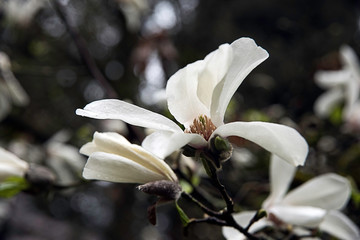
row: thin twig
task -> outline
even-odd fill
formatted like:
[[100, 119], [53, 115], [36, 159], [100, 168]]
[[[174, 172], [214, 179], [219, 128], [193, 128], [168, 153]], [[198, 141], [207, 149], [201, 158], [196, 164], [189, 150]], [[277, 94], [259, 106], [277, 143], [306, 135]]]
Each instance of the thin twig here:
[[[230, 213], [233, 213], [234, 211], [234, 203], [232, 199], [227, 192], [224, 186], [225, 185], [222, 185], [218, 177], [217, 171], [215, 167], [214, 167], [212, 163], [209, 163], [208, 165], [209, 169], [211, 172], [211, 177], [210, 175], [213, 184], [215, 187], [220, 193], [222, 197], [226, 204], [226, 211]], [[206, 161], [210, 161], [208, 160], [206, 159]]]
[[208, 208], [196, 199], [191, 195], [185, 192], [182, 192], [182, 197], [184, 197], [186, 199], [190, 200], [195, 203], [207, 214], [214, 217], [219, 217], [223, 214], [222, 213], [214, 211]]
[[100, 84], [105, 90], [109, 98], [117, 98], [117, 93], [113, 89], [99, 69], [96, 64], [94, 60], [89, 52], [85, 41], [72, 25], [70, 24], [62, 7], [56, 0], [50, 1], [59, 17], [62, 21], [72, 38], [79, 52], [79, 54], [87, 67], [91, 74]]
[[179, 177], [187, 182], [192, 188], [192, 197], [193, 195], [196, 197], [200, 200], [206, 205], [214, 209], [215, 207], [213, 203], [207, 199], [193, 183], [179, 168], [175, 168], [174, 171]]

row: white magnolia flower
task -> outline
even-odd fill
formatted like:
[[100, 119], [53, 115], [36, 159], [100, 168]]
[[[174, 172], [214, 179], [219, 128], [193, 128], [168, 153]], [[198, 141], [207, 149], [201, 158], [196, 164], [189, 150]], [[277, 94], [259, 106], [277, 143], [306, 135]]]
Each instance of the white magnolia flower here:
[[328, 90], [317, 99], [314, 106], [315, 113], [321, 117], [328, 117], [334, 109], [334, 107], [340, 103], [344, 102], [343, 119], [347, 119], [355, 103], [359, 99], [360, 87], [360, 66], [356, 54], [352, 48], [346, 45], [341, 47], [340, 52], [340, 59], [343, 65], [340, 70], [332, 71], [318, 71], [314, 76], [317, 84], [321, 87]]
[[58, 184], [64, 185], [68, 185], [73, 184], [79, 181], [81, 174], [85, 164], [85, 158], [79, 152], [78, 148], [66, 143], [70, 138], [72, 134], [66, 130], [61, 130], [48, 140], [44, 146], [47, 154], [46, 165], [50, 167], [53, 170], [57, 177], [56, 180]]
[[356, 132], [360, 131], [360, 98], [359, 100], [355, 102], [351, 108], [351, 109], [347, 115], [345, 125], [344, 127], [346, 131], [351, 132], [358, 131]]
[[[329, 173], [316, 177], [287, 193], [295, 172], [295, 167], [292, 166], [273, 155], [271, 162], [270, 174], [271, 192], [269, 196], [264, 202], [262, 207], [268, 212], [268, 219], [262, 219], [257, 222], [249, 229], [253, 233], [267, 226], [274, 225], [289, 224], [300, 227], [314, 228], [318, 227], [322, 231], [329, 233], [341, 239], [350, 240], [360, 239], [359, 230], [352, 221], [343, 214], [339, 210], [343, 208], [349, 199], [351, 190], [350, 184], [347, 179], [336, 174]], [[234, 217], [239, 224], [245, 227], [249, 222], [251, 218], [255, 215], [255, 211], [250, 211], [234, 214]], [[237, 230], [224, 226], [223, 231], [224, 236], [228, 239], [246, 239]]]
[[147, 12], [148, 12], [150, 8], [149, 4], [147, 0], [117, 0], [119, 7], [122, 11], [126, 19], [126, 23], [129, 30], [133, 31], [137, 31], [141, 27], [141, 23], [142, 19], [146, 13]]
[[29, 168], [29, 164], [26, 162], [18, 158], [17, 156], [10, 152], [2, 148], [0, 148], [0, 182], [4, 181], [5, 180], [10, 177], [24, 177]]
[[95, 132], [94, 137], [92, 142], [86, 144], [80, 149], [80, 153], [90, 156], [84, 168], [83, 173], [84, 178], [89, 179], [106, 180], [104, 181], [127, 183], [145, 183], [163, 180], [177, 182], [177, 178], [175, 174], [167, 164], [162, 160], [158, 158], [140, 146], [131, 143], [125, 138], [119, 134], [112, 132], [103, 133]]
[[19, 106], [23, 106], [29, 103], [29, 99], [27, 95], [21, 86], [11, 70], [11, 63], [9, 57], [5, 53], [0, 51], [0, 120], [6, 116], [10, 110], [12, 103]]
[[44, 7], [46, 1], [42, 0], [10, 0], [8, 1], [4, 1], [0, 6], [5, 12], [5, 16], [8, 20], [9, 22], [20, 25], [25, 27], [26, 26], [32, 21], [33, 17], [37, 14], [40, 9]]
[[162, 158], [188, 144], [196, 148], [203, 148], [207, 146], [209, 139], [216, 135], [223, 137], [238, 136], [247, 139], [280, 156], [287, 161], [295, 165], [300, 165], [304, 163], [308, 150], [308, 145], [302, 136], [295, 130], [284, 125], [262, 122], [235, 122], [224, 124], [223, 120], [228, 103], [235, 92], [246, 76], [258, 65], [268, 57], [268, 53], [249, 38], [241, 38], [230, 44], [224, 44], [201, 60], [188, 65], [174, 74], [168, 81], [166, 89], [169, 111], [185, 128], [185, 132], [174, 122], [161, 115], [122, 101], [112, 99], [95, 101], [76, 111], [78, 115], [99, 119], [119, 119], [133, 125], [154, 129], [154, 133], [146, 137], [142, 144], [144, 148], [149, 149]]

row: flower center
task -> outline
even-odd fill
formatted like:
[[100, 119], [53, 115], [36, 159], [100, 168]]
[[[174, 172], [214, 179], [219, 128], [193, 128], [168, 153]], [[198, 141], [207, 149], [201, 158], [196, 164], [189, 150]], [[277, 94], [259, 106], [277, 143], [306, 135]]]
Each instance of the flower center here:
[[216, 127], [212, 122], [210, 118], [209, 118], [205, 115], [200, 115], [199, 117], [194, 119], [192, 125], [190, 125], [190, 127], [183, 132], [188, 133], [193, 133], [201, 135], [206, 141], [208, 141], [212, 133], [215, 131]]

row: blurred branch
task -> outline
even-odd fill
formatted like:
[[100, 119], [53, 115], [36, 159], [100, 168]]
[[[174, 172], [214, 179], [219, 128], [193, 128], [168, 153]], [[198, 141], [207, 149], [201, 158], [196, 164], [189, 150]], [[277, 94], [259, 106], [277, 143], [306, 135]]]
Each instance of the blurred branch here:
[[90, 54], [87, 47], [86, 48], [86, 43], [79, 33], [78, 33], [74, 27], [72, 27], [67, 18], [65, 12], [62, 7], [57, 0], [54, 0], [49, 2], [51, 2], [57, 14], [65, 26], [72, 38], [78, 50], [81, 57], [91, 74], [100, 84], [106, 92], [109, 98], [117, 98], [117, 93], [113, 89], [99, 69], [96, 64], [96, 63]]

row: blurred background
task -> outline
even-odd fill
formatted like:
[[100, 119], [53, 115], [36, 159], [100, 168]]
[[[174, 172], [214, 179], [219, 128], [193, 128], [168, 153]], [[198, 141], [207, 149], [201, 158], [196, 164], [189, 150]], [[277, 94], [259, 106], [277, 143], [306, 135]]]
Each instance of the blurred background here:
[[[158, 225], [152, 226], [147, 219], [147, 208], [155, 202], [156, 198], [137, 191], [134, 184], [117, 184], [102, 182], [82, 182], [79, 177], [86, 158], [77, 154], [78, 148], [92, 139], [93, 131], [118, 131], [134, 143], [140, 143], [146, 134], [141, 129], [118, 122], [94, 120], [75, 116], [75, 110], [94, 100], [109, 98], [124, 99], [170, 117], [164, 97], [164, 89], [167, 79], [180, 68], [204, 57], [223, 43], [230, 43], [240, 37], [251, 37], [271, 55], [248, 76], [233, 98], [226, 116], [227, 121], [242, 120], [263, 120], [287, 124], [297, 128], [311, 146], [306, 166], [299, 170], [292, 186], [296, 186], [306, 180], [323, 173], [334, 172], [347, 177], [354, 183], [353, 196], [344, 212], [356, 223], [360, 224], [359, 213], [360, 195], [356, 186], [360, 186], [360, 150], [359, 143], [360, 129], [355, 127], [348, 132], [338, 111], [334, 111], [329, 118], [323, 119], [314, 114], [314, 102], [325, 91], [314, 83], [314, 73], [319, 70], [336, 70], [342, 67], [338, 50], [345, 44], [351, 46], [360, 57], [360, 2], [356, 0], [299, 0], [293, 1], [279, 0], [227, 1], [203, 0], [57, 0], [0, 0], [0, 51], [7, 55], [11, 64], [12, 78], [16, 79], [25, 93], [18, 93], [27, 99], [20, 102], [13, 100], [5, 90], [6, 75], [0, 77], [0, 146], [7, 149], [26, 161], [43, 164], [54, 170], [60, 185], [77, 185], [73, 188], [59, 189], [40, 195], [22, 193], [8, 200], [0, 200], [0, 239], [76, 239], [81, 240], [124, 239], [128, 240], [155, 239], [223, 239], [220, 228], [203, 224], [190, 227], [187, 237], [183, 235], [181, 223], [173, 204], [158, 207]], [[237, 158], [226, 163], [221, 177], [240, 209], [258, 209], [268, 193], [268, 170], [269, 154], [249, 143], [238, 142], [239, 147], [248, 147]], [[185, 200], [181, 205], [194, 216], [202, 216]], [[206, 179], [200, 179], [205, 190], [209, 185]]]

